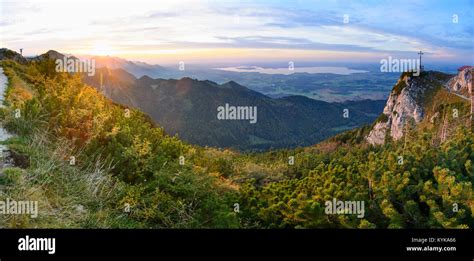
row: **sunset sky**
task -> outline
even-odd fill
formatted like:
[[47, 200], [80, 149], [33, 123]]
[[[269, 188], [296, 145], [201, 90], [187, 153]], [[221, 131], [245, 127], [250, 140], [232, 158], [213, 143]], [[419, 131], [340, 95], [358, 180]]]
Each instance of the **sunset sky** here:
[[[218, 61], [246, 62], [251, 61], [283, 61], [287, 60], [306, 61], [377, 61], [390, 55], [396, 57], [413, 57], [420, 49], [424, 51], [427, 61], [440, 62], [473, 63], [474, 32], [473, 1], [266, 1], [148, 1], [140, 0], [126, 1], [122, 0], [22, 1], [15, 2], [0, 0], [0, 46], [15, 50], [24, 49], [24, 55], [36, 55], [52, 49], [65, 53], [80, 55], [88, 54], [117, 56], [128, 59], [164, 64], [186, 61], [194, 63]], [[455, 15], [459, 18], [457, 24], [452, 20]], [[348, 23], [344, 23], [345, 14], [349, 19]]]

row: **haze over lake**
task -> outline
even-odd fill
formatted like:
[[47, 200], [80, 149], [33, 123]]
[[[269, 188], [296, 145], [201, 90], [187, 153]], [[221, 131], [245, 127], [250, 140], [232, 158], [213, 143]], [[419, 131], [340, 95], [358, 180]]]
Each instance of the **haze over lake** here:
[[344, 75], [348, 75], [356, 73], [366, 73], [369, 71], [363, 70], [357, 70], [344, 67], [296, 67], [292, 70], [286, 67], [284, 68], [265, 68], [257, 66], [239, 66], [237, 67], [233, 67], [215, 68], [218, 70], [230, 71], [235, 72], [256, 72], [266, 74], [283, 74], [287, 75], [295, 73], [311, 73], [315, 74], [320, 73], [328, 73]]

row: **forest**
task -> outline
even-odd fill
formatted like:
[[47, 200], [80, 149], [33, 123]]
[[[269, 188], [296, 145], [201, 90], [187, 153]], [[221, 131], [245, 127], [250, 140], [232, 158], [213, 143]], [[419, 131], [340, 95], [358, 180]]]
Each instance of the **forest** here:
[[[0, 201], [9, 198], [35, 200], [39, 202], [39, 215], [35, 218], [28, 216], [1, 216], [0, 227], [17, 228], [297, 228], [474, 228], [474, 204], [473, 189], [474, 175], [473, 156], [474, 144], [471, 129], [463, 125], [456, 125], [446, 141], [439, 143], [437, 129], [411, 127], [400, 141], [387, 140], [383, 146], [373, 146], [363, 142], [369, 126], [348, 131], [313, 146], [299, 148], [244, 153], [229, 149], [218, 149], [187, 144], [175, 136], [168, 135], [144, 113], [112, 102], [94, 88], [84, 83], [82, 74], [56, 73], [53, 60], [34, 61], [23, 64], [10, 60], [3, 60], [0, 64], [9, 80], [3, 108], [0, 113], [3, 124], [14, 136], [5, 143], [11, 151], [15, 165], [2, 170], [0, 177]], [[325, 213], [325, 202], [334, 200], [364, 201], [365, 213], [362, 219], [355, 215], [329, 215]], [[442, 114], [449, 114], [449, 105], [440, 106]]]

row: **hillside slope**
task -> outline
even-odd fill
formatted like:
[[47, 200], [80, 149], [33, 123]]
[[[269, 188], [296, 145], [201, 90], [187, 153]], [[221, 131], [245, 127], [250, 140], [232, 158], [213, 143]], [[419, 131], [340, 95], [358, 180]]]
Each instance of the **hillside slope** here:
[[[4, 142], [25, 164], [4, 168], [0, 177], [0, 200], [20, 199], [37, 201], [39, 206], [38, 218], [27, 215], [0, 215], [0, 227], [34, 228], [323, 228], [474, 228], [474, 135], [465, 125], [467, 114], [449, 120], [449, 130], [443, 129], [444, 142], [439, 142], [439, 129], [425, 124], [424, 119], [404, 134], [403, 139], [389, 139], [378, 147], [363, 143], [351, 144], [326, 142], [309, 147], [288, 150], [274, 150], [264, 153], [245, 153], [193, 146], [167, 135], [142, 112], [114, 103], [93, 88], [83, 83], [81, 76], [55, 72], [48, 59], [20, 64], [12, 60], [0, 61], [0, 65], [8, 78], [8, 86], [0, 115], [5, 127], [17, 136]], [[425, 108], [441, 109], [439, 118], [447, 117], [466, 103], [457, 101], [458, 97], [440, 89], [424, 99]], [[327, 211], [326, 203], [335, 201], [364, 203], [360, 213], [332, 213]], [[362, 136], [365, 129], [350, 130]]]

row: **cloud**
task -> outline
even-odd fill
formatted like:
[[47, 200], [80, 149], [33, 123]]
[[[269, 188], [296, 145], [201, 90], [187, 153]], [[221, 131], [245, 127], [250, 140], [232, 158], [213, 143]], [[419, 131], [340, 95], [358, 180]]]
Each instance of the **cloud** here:
[[152, 13], [147, 16], [149, 18], [162, 18], [175, 17], [180, 15], [180, 13], [178, 12], [169, 12], [157, 11]]
[[304, 38], [282, 37], [269, 37], [257, 36], [235, 37], [229, 37], [221, 36], [217, 38], [225, 40], [229, 42], [225, 44], [220, 43], [215, 46], [224, 47], [251, 48], [263, 48], [286, 49], [294, 49], [317, 50], [346, 51], [375, 51], [375, 49], [371, 47], [367, 47], [349, 44], [327, 44], [318, 42], [314, 42], [308, 39]]
[[[39, 46], [63, 46], [69, 52], [76, 50], [86, 50], [97, 41], [105, 41], [119, 50], [130, 50], [134, 48], [144, 48], [148, 50], [204, 48], [231, 48], [305, 50], [321, 50], [345, 52], [408, 53], [421, 49], [435, 57], [449, 57], [462, 58], [473, 49], [474, 18], [470, 15], [473, 6], [467, 1], [461, 0], [453, 3], [438, 1], [367, 1], [363, 2], [349, 1], [211, 1], [170, 1], [157, 4], [141, 0], [101, 3], [77, 1], [67, 2], [53, 2], [32, 3], [27, 1], [20, 4], [0, 3], [2, 18], [0, 24], [0, 32], [2, 36], [2, 44], [13, 46], [21, 45], [31, 51], [38, 50]], [[455, 24], [451, 21], [453, 13], [459, 15], [459, 23]], [[344, 25], [343, 20], [345, 14], [349, 15], [349, 23]]]

